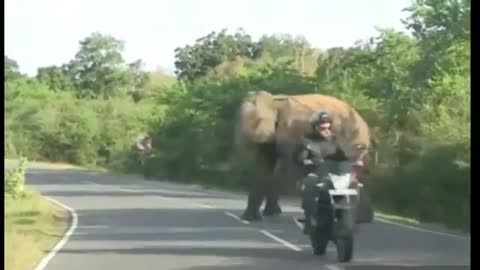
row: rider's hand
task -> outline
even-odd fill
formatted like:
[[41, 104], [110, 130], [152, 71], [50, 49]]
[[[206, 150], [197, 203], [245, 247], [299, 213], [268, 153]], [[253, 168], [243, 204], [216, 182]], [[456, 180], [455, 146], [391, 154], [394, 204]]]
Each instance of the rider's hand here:
[[364, 166], [364, 164], [362, 160], [356, 160], [354, 164], [355, 166], [362, 167]]
[[318, 166], [319, 165], [322, 163], [323, 163], [324, 160], [320, 158], [316, 158], [314, 159], [313, 160], [313, 164]]
[[305, 164], [303, 165], [312, 165], [315, 163], [310, 159], [305, 159], [303, 163]]

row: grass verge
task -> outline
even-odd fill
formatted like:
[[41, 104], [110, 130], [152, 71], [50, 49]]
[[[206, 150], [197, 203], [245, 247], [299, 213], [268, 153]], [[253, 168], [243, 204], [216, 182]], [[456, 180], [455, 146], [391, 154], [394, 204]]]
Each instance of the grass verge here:
[[4, 216], [5, 224], [5, 240], [4, 244], [5, 248], [5, 262], [4, 269], [9, 270], [22, 270], [33, 269], [63, 235], [68, 225], [69, 215], [67, 211], [49, 201], [33, 190], [26, 188], [28, 195], [15, 199], [5, 196], [5, 212]]

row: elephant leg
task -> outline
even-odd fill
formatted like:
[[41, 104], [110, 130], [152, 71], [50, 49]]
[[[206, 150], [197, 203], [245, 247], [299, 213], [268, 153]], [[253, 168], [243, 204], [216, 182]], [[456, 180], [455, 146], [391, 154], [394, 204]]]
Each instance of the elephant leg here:
[[276, 216], [281, 215], [282, 211], [279, 205], [279, 196], [278, 191], [274, 188], [267, 193], [266, 200], [266, 204], [263, 213], [264, 216]]
[[277, 172], [280, 171], [277, 169], [281, 168], [280, 160], [278, 158], [278, 152], [275, 144], [270, 144], [268, 150], [266, 153], [266, 167], [267, 171], [266, 173], [264, 190], [266, 198], [266, 204], [263, 213], [264, 216], [275, 216], [280, 215], [282, 211], [279, 205], [279, 182], [280, 178]]
[[275, 155], [275, 151], [274, 144], [270, 143], [268, 144], [264, 144], [258, 145], [257, 151], [258, 159], [257, 167], [255, 172], [255, 176], [250, 184], [247, 207], [242, 216], [242, 219], [250, 221], [261, 220], [260, 209], [262, 203], [267, 191], [271, 188], [272, 184], [270, 181], [273, 169], [276, 156]]
[[263, 185], [257, 181], [257, 182], [250, 185], [247, 204], [246, 210], [244, 212], [241, 217], [243, 220], [250, 221], [258, 221], [262, 219], [260, 212], [260, 208], [263, 201], [264, 194], [263, 189], [264, 191]]
[[277, 216], [281, 214], [282, 212], [281, 208], [279, 205], [279, 190], [280, 186], [278, 182], [280, 178], [278, 174], [275, 172], [277, 172], [276, 168], [273, 168], [273, 169], [265, 187], [266, 200], [266, 204], [263, 213], [264, 216]]

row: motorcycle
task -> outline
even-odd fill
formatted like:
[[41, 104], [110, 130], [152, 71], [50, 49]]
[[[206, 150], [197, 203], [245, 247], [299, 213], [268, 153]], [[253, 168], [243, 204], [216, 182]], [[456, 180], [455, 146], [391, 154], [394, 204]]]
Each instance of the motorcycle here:
[[323, 172], [319, 173], [317, 172], [308, 174], [307, 177], [314, 178], [315, 188], [315, 205], [311, 208], [315, 209], [310, 217], [311, 229], [309, 233], [309, 237], [314, 254], [319, 255], [325, 254], [328, 243], [332, 241], [336, 247], [338, 260], [341, 262], [347, 262], [352, 261], [354, 245], [354, 234], [359, 223], [366, 223], [357, 213], [363, 186], [357, 179], [354, 164], [348, 161], [323, 161], [321, 165]]

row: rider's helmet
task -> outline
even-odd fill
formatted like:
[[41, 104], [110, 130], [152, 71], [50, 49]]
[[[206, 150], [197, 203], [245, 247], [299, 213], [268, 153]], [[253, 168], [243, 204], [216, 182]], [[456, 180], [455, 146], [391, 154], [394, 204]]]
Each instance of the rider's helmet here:
[[327, 123], [333, 123], [333, 121], [331, 117], [327, 112], [319, 111], [315, 111], [312, 115], [310, 121], [310, 123], [312, 127], [313, 128], [318, 125], [320, 124]]

